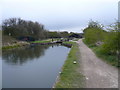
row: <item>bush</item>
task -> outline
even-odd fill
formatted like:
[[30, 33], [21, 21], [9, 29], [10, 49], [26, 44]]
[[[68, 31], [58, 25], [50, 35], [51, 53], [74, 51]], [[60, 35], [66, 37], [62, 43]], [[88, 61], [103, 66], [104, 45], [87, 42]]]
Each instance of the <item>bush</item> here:
[[104, 39], [104, 34], [107, 33], [103, 30], [98, 28], [86, 28], [84, 33], [85, 39], [88, 44], [94, 44], [99, 41], [103, 41]]

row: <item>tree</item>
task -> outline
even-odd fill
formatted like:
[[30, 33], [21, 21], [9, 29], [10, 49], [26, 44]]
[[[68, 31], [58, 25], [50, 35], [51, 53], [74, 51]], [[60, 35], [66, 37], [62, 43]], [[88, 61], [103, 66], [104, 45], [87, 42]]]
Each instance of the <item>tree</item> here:
[[3, 32], [5, 35], [9, 35], [15, 38], [24, 37], [31, 37], [35, 39], [36, 40], [43, 39], [47, 37], [46, 34], [46, 30], [44, 29], [44, 25], [37, 23], [39, 22], [26, 21], [19, 18], [12, 18], [4, 20], [2, 24]]
[[120, 27], [120, 22], [116, 22], [116, 23], [110, 25], [108, 29], [108, 34], [105, 39], [104, 42], [103, 46], [102, 47], [104, 53], [113, 54], [120, 54], [120, 32], [119, 25]]
[[69, 37], [69, 33], [66, 31], [62, 32], [60, 32], [61, 37], [66, 38], [67, 38]]
[[104, 40], [105, 36], [106, 34], [107, 36], [107, 32], [104, 30], [99, 28], [93, 27], [86, 27], [88, 28], [84, 29], [84, 35], [85, 39], [88, 44], [94, 44], [99, 41], [103, 42], [102, 41]]
[[104, 26], [98, 22], [96, 20], [96, 22], [92, 20], [90, 20], [88, 26], [90, 28], [94, 28], [103, 29]]

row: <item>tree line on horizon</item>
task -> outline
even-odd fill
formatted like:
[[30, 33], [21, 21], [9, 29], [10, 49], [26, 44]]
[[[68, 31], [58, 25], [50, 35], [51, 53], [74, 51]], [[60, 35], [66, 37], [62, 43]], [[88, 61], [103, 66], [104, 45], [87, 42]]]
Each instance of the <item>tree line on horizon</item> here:
[[2, 27], [3, 35], [11, 36], [12, 37], [18, 39], [22, 39], [20, 38], [28, 37], [32, 39], [30, 40], [40, 40], [50, 38], [67, 38], [74, 34], [78, 34], [76, 35], [80, 36], [83, 34], [80, 35], [79, 33], [70, 32], [70, 33], [66, 31], [61, 32], [53, 31], [49, 31], [45, 29], [45, 26], [37, 22], [29, 21], [24, 20], [19, 18], [8, 18], [10, 19], [5, 19], [2, 23]]

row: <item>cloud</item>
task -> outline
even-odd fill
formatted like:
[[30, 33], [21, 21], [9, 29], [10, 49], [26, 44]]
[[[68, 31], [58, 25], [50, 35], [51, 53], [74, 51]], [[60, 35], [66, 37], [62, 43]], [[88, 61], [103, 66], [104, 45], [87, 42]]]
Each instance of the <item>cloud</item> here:
[[82, 27], [86, 25], [90, 19], [97, 20], [104, 24], [108, 24], [112, 22], [114, 22], [115, 18], [119, 17], [118, 16], [117, 5], [119, 0], [1, 0], [0, 2], [0, 6], [2, 6], [2, 19], [4, 19], [12, 17], [20, 17], [26, 20], [38, 21], [39, 22], [45, 25], [47, 29], [60, 29], [78, 27]]
[[78, 27], [67, 28], [61, 29], [55, 29], [53, 30], [53, 29], [49, 31], [59, 31], [59, 32], [62, 31], [74, 32], [79, 33], [83, 33], [83, 31], [86, 27], [87, 26], [81, 27], [80, 26]]

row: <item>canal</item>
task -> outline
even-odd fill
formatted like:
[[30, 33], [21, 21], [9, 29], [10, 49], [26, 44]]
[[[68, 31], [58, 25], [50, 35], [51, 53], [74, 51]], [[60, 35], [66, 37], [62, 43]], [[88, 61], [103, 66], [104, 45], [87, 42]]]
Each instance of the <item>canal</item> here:
[[52, 88], [53, 84], [54, 84], [56, 79], [59, 74], [59, 72], [63, 65], [66, 59], [69, 52], [70, 48], [64, 46], [58, 45], [36, 45], [32, 46], [28, 46], [23, 48], [23, 47], [13, 49], [9, 50], [4, 50], [2, 53], [2, 87], [5, 88]]

